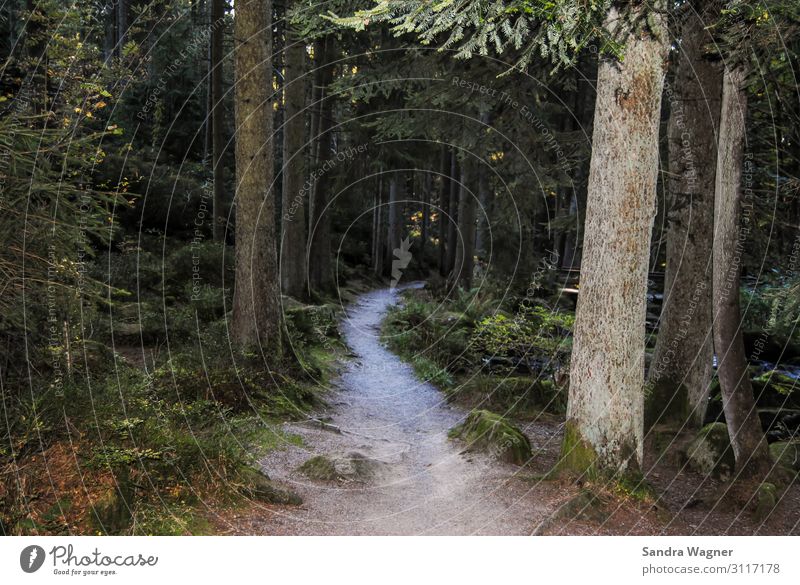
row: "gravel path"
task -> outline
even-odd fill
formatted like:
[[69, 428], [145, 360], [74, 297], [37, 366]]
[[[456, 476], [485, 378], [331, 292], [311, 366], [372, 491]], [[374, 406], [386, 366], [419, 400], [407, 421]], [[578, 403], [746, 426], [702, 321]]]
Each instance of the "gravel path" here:
[[[546, 512], [530, 495], [531, 484], [517, 468], [474, 453], [461, 453], [463, 447], [447, 439], [447, 431], [463, 419], [467, 412], [446, 402], [441, 391], [417, 378], [411, 368], [379, 343], [379, 326], [388, 308], [399, 301], [395, 290], [385, 289], [362, 294], [349, 309], [342, 325], [344, 338], [354, 355], [327, 398], [331, 406], [325, 426], [309, 424], [286, 424], [286, 431], [303, 437], [304, 447], [291, 446], [274, 452], [261, 463], [270, 476], [297, 491], [304, 499], [303, 506], [278, 509], [262, 532], [289, 534], [530, 534]], [[323, 455], [334, 461], [340, 477], [333, 481], [311, 480], [296, 469], [314, 455]]]

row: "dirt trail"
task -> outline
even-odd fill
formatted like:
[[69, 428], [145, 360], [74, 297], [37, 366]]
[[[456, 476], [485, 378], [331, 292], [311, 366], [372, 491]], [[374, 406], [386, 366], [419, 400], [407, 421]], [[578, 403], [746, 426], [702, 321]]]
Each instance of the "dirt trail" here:
[[[523, 469], [476, 453], [463, 453], [463, 445], [447, 439], [447, 431], [466, 417], [466, 410], [446, 402], [441, 391], [418, 379], [412, 369], [379, 342], [380, 324], [388, 308], [398, 302], [398, 291], [386, 289], [363, 294], [349, 307], [342, 325], [344, 338], [354, 355], [326, 397], [330, 408], [319, 414], [327, 424], [286, 423], [286, 432], [303, 437], [302, 447], [292, 444], [274, 451], [260, 463], [269, 476], [302, 495], [302, 506], [257, 505], [219, 520], [221, 534], [355, 535], [490, 534], [497, 535], [570, 534], [795, 534], [800, 528], [800, 486], [796, 481], [782, 497], [779, 505], [763, 525], [739, 504], [727, 504], [729, 485], [692, 473], [651, 447], [644, 463], [647, 479], [659, 497], [659, 504], [623, 497], [612, 487], [590, 486], [604, 502], [600, 511], [580, 507], [582, 488], [571, 481], [542, 481], [534, 479], [552, 468], [559, 454], [561, 437], [558, 424], [539, 419], [521, 427], [531, 440], [534, 456]], [[336, 480], [312, 480], [297, 469], [310, 459], [322, 455], [335, 462]]]
[[[530, 534], [547, 511], [530, 496], [531, 482], [520, 475], [519, 469], [474, 453], [462, 453], [463, 447], [447, 439], [447, 431], [463, 419], [467, 412], [446, 402], [442, 393], [431, 385], [420, 381], [411, 368], [379, 343], [379, 327], [387, 309], [398, 301], [395, 290], [385, 289], [364, 294], [349, 308], [343, 323], [343, 337], [354, 354], [328, 399], [332, 406], [327, 423], [341, 429], [341, 433], [307, 424], [286, 424], [286, 431], [303, 436], [304, 447], [291, 446], [273, 453], [261, 463], [272, 478], [288, 485], [302, 496], [305, 504], [298, 508], [283, 508], [270, 517], [269, 526], [261, 526], [262, 533], [294, 534]], [[312, 481], [296, 469], [313, 455], [324, 455], [338, 461], [337, 466], [345, 478], [334, 481]]]

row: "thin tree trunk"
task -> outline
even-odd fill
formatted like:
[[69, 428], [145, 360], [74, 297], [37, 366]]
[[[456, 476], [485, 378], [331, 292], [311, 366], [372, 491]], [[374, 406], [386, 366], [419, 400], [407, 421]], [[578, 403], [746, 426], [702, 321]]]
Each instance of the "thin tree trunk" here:
[[116, 52], [118, 56], [122, 56], [124, 47], [127, 42], [128, 20], [128, 0], [118, 0], [117, 5], [117, 35]]
[[[565, 269], [572, 269], [575, 264], [576, 248], [575, 241], [577, 237], [577, 227], [574, 234], [567, 230], [560, 263], [561, 267]], [[574, 186], [570, 188], [568, 215], [571, 218], [575, 218], [575, 223], [577, 223], [577, 195]]]
[[751, 228], [752, 201], [745, 200], [749, 213], [742, 215], [743, 189], [750, 193], [751, 184], [742, 184], [745, 167], [751, 155], [744, 152], [745, 133], [746, 97], [744, 86], [745, 73], [741, 67], [724, 70], [714, 212], [713, 269], [714, 341], [718, 364], [718, 373], [725, 417], [738, 472], [743, 475], [758, 475], [768, 470], [770, 465], [764, 434], [761, 428], [747, 368], [748, 364], [741, 329], [741, 318], [739, 300], [740, 264], [747, 235]]
[[450, 214], [448, 224], [447, 237], [446, 274], [450, 280], [455, 266], [458, 243], [458, 211], [460, 188], [458, 177], [460, 177], [458, 161], [454, 151], [449, 162], [451, 162], [450, 173], [451, 178], [449, 184], [450, 189], [448, 209]]
[[272, 105], [270, 100], [272, 72], [270, 59], [271, 31], [270, 23], [271, 7], [269, 0], [235, 0], [235, 57], [236, 179], [236, 274], [231, 331], [234, 341], [241, 345], [259, 345], [273, 355], [281, 353], [281, 339], [278, 268], [275, 241], [275, 196], [268, 191], [273, 182]]
[[[569, 399], [561, 466], [580, 473], [601, 474], [625, 473], [639, 469], [642, 456], [646, 292], [650, 241], [655, 212], [660, 108], [667, 48], [666, 31], [658, 14], [651, 14], [647, 21], [658, 28], [653, 31], [620, 30], [625, 50], [622, 63], [605, 57], [599, 65], [583, 258], [571, 363]], [[611, 7], [605, 25], [613, 30], [629, 24], [621, 20], [617, 8]], [[643, 7], [630, 7], [635, 16], [642, 16]]]
[[454, 281], [468, 291], [472, 286], [472, 279], [474, 264], [474, 249], [476, 233], [476, 197], [471, 188], [472, 184], [472, 168], [474, 164], [472, 160], [465, 160], [462, 164], [458, 219], [457, 251], [454, 266]]
[[[476, 212], [478, 224], [477, 228], [475, 249], [480, 258], [484, 259], [487, 251], [486, 248], [490, 242], [490, 211], [493, 195], [490, 188], [489, 177], [489, 152], [486, 151], [481, 153], [485, 160], [478, 161], [477, 176], [478, 201], [480, 205], [480, 210]], [[487, 126], [490, 124], [490, 117], [487, 111], [481, 114], [481, 123]]]
[[[330, 232], [331, 210], [326, 208], [328, 200], [328, 188], [332, 178], [326, 175], [313, 183], [313, 202], [308, 261], [308, 285], [311, 290], [319, 291], [330, 290], [333, 285], [333, 273], [331, 263]], [[320, 88], [321, 101], [319, 108], [318, 133], [316, 151], [316, 170], [320, 173], [324, 163], [331, 157], [332, 149], [333, 101], [328, 94], [328, 89], [332, 80], [334, 55], [333, 34], [325, 37], [324, 48], [320, 55], [325, 59], [321, 63]]]
[[387, 241], [385, 265], [390, 268], [393, 264], [394, 252], [399, 249], [402, 233], [400, 218], [400, 206], [398, 203], [398, 181], [402, 181], [402, 176], [398, 178], [397, 173], [393, 173], [389, 181], [388, 215], [387, 230]]
[[425, 258], [427, 243], [429, 238], [430, 216], [430, 194], [432, 187], [432, 174], [428, 172], [421, 181], [422, 182], [421, 189], [422, 190], [421, 197], [422, 224], [421, 229], [421, 239], [419, 255], [420, 261], [420, 265], [424, 267], [426, 263]]
[[377, 191], [375, 195], [375, 220], [373, 238], [373, 271], [376, 276], [381, 276], [383, 273], [383, 232], [384, 228], [383, 215], [383, 176], [379, 175]]
[[476, 240], [476, 250], [479, 257], [485, 261], [489, 251], [489, 247], [491, 243], [491, 213], [494, 195], [490, 187], [488, 162], [480, 160], [477, 172], [478, 192], [478, 197], [480, 205], [480, 209], [477, 213], [478, 221]]
[[304, 188], [306, 172], [304, 151], [305, 131], [304, 109], [305, 93], [304, 78], [305, 44], [300, 39], [288, 38], [287, 34], [284, 92], [285, 100], [283, 143], [283, 209], [281, 259], [282, 288], [286, 294], [299, 298], [306, 295], [306, 201], [308, 194]]
[[213, 191], [213, 207], [212, 228], [214, 241], [222, 241], [224, 230], [225, 215], [223, 211], [224, 187], [224, 165], [222, 161], [224, 145], [224, 116], [223, 93], [223, 46], [224, 28], [222, 24], [225, 14], [225, 0], [212, 0], [211, 24], [212, 28], [211, 45], [211, 95], [212, 137]]
[[447, 246], [448, 226], [451, 219], [449, 216], [450, 210], [449, 204], [450, 200], [450, 185], [454, 178], [451, 175], [451, 154], [447, 147], [443, 145], [441, 155], [441, 188], [439, 194], [438, 226], [439, 248], [439, 272], [442, 277], [447, 276]]
[[669, 225], [666, 240], [666, 268], [663, 303], [656, 345], [648, 375], [646, 394], [646, 424], [671, 421], [683, 424], [688, 418], [698, 427], [704, 418], [712, 371], [713, 348], [711, 331], [712, 311], [711, 261], [713, 240], [714, 187], [722, 80], [721, 65], [704, 57], [705, 48], [713, 40], [706, 27], [720, 7], [709, 3], [706, 10], [698, 15], [693, 9], [686, 12], [681, 33], [680, 54], [674, 85], [665, 92], [671, 108], [668, 132], [670, 210], [668, 215]]

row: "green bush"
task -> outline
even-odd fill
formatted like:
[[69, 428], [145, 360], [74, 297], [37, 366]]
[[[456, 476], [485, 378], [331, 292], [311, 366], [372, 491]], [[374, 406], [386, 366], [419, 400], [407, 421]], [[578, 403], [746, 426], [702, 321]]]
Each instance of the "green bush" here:
[[574, 315], [560, 311], [553, 311], [541, 304], [521, 304], [515, 316], [499, 313], [485, 317], [478, 322], [474, 336], [475, 346], [486, 354], [507, 357], [522, 357], [530, 355], [566, 355], [571, 347], [571, 339], [569, 335], [574, 325]]

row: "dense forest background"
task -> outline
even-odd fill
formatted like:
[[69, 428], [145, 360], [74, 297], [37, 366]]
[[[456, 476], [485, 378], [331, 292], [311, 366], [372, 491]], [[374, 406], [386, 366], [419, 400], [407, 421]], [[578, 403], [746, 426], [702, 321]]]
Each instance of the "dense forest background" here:
[[216, 531], [213, 513], [254, 500], [285, 506], [300, 500], [255, 464], [265, 452], [300, 440], [281, 425], [316, 413], [348, 352], [337, 325], [348, 304], [369, 289], [426, 281], [426, 287], [407, 291], [384, 325], [385, 342], [453, 401], [472, 410], [473, 442], [484, 441], [488, 426], [510, 425], [499, 451], [517, 443], [514, 424], [547, 415], [558, 421], [560, 447], [555, 469], [596, 481], [625, 482], [627, 496], [648, 498], [645, 458], [675, 450], [666, 461], [714, 480], [746, 484], [743, 499], [765, 522], [800, 470], [800, 333], [796, 330], [800, 305], [800, 122], [798, 5], [782, 0], [643, 2], [521, 1], [507, 2], [132, 0], [6, 0], [0, 9], [0, 238], [0, 382], [2, 386], [0, 529], [3, 533], [199, 533]]

